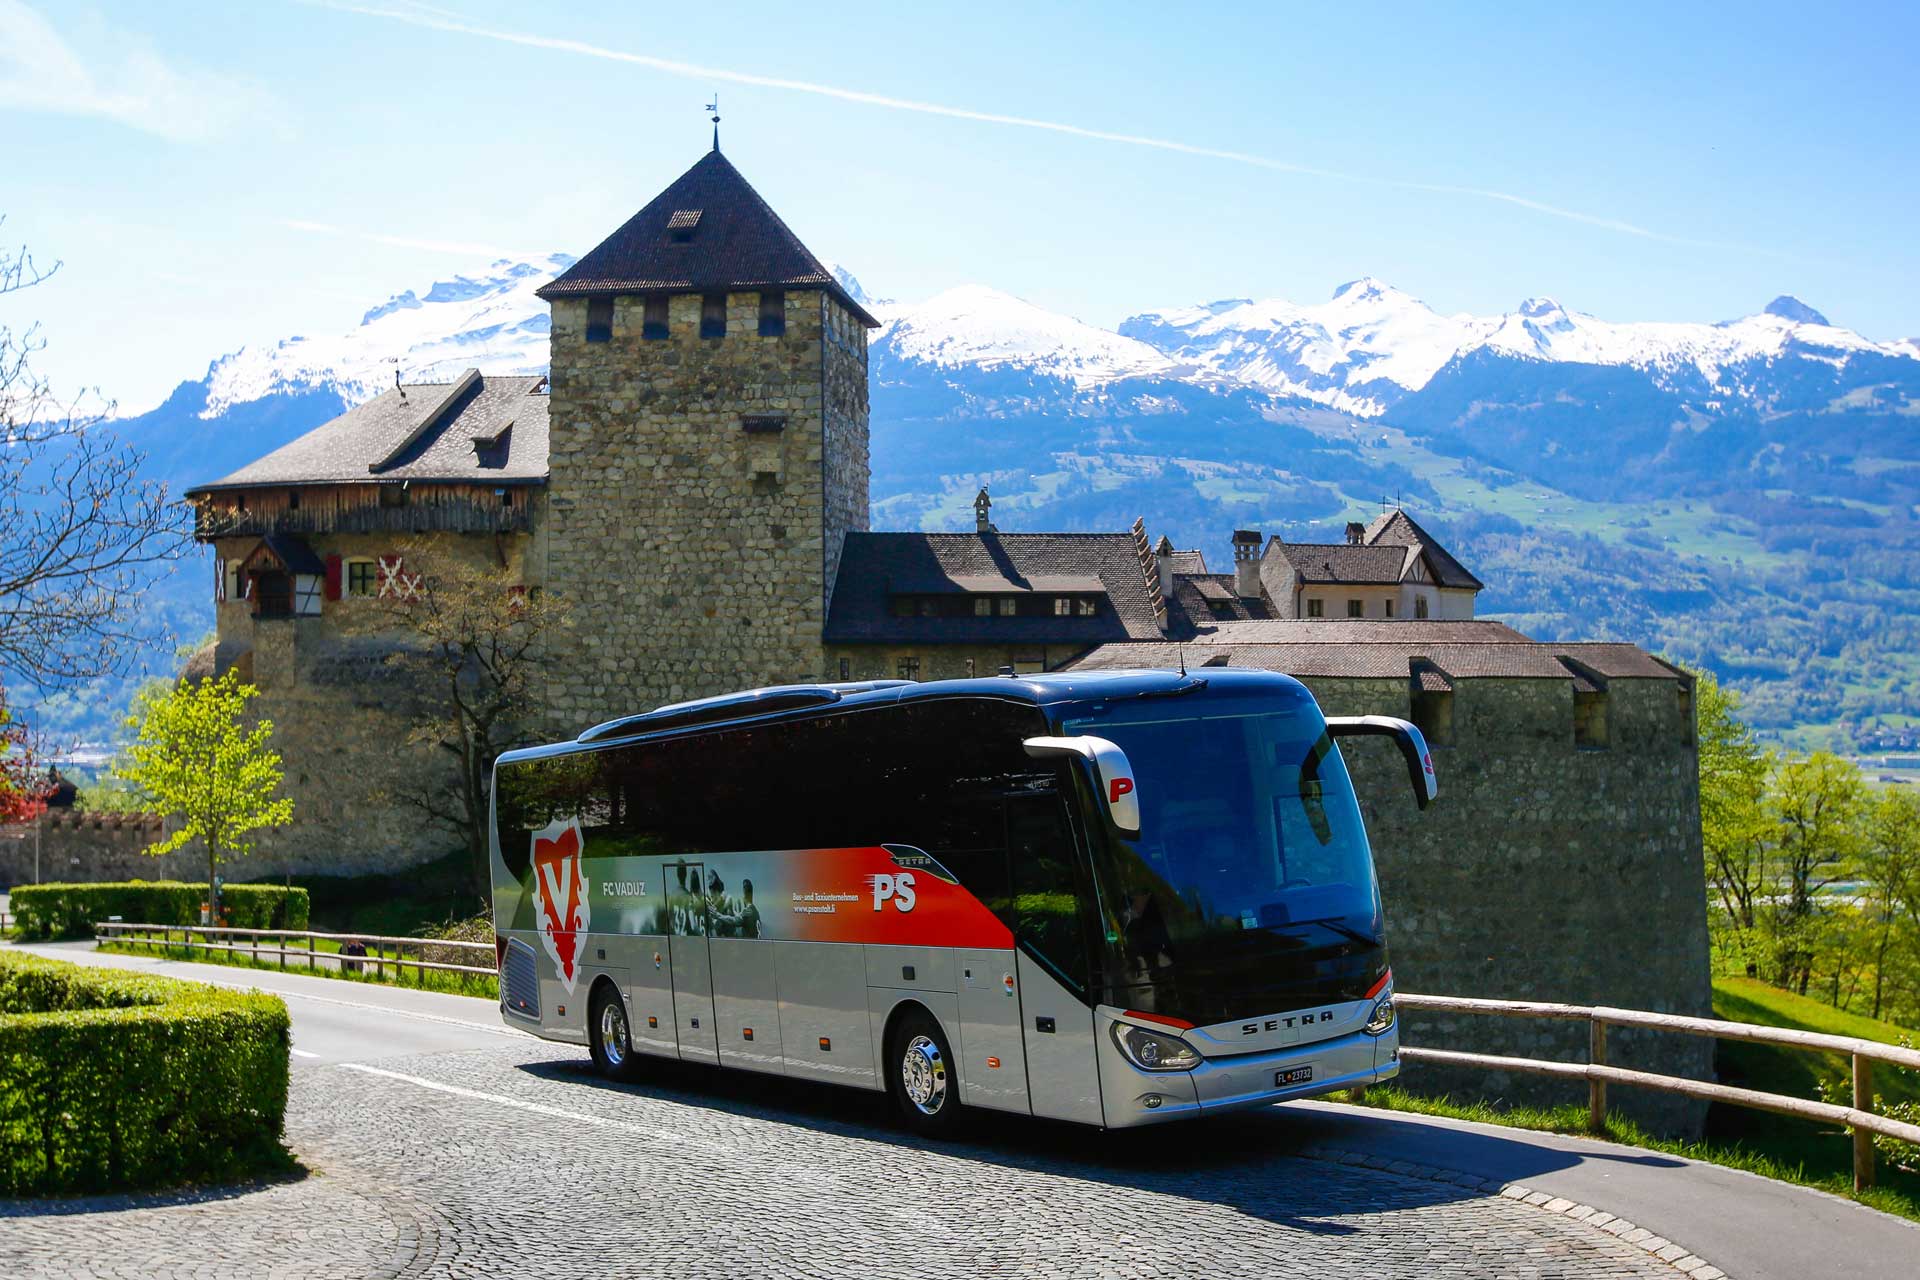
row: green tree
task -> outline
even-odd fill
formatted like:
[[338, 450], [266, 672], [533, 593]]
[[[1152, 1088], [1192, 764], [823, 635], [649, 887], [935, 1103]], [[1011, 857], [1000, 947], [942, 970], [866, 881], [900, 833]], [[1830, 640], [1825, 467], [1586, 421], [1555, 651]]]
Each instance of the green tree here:
[[1710, 889], [1719, 899], [1733, 930], [1745, 941], [1756, 927], [1756, 904], [1765, 890], [1768, 867], [1768, 823], [1762, 804], [1773, 759], [1759, 747], [1749, 726], [1740, 717], [1740, 696], [1722, 687], [1710, 672], [1695, 672], [1696, 740], [1698, 744], [1700, 805], [1705, 863]]
[[1872, 802], [1865, 819], [1865, 838], [1858, 865], [1863, 881], [1863, 907], [1870, 923], [1873, 979], [1872, 1018], [1881, 1018], [1891, 957], [1896, 939], [1911, 941], [1920, 926], [1912, 908], [1920, 897], [1920, 796], [1909, 791], [1887, 790]]
[[271, 749], [272, 722], [263, 719], [249, 727], [245, 724], [246, 704], [259, 693], [230, 671], [220, 677], [144, 690], [126, 724], [138, 735], [126, 748], [126, 759], [115, 766], [115, 774], [152, 799], [155, 811], [179, 820], [176, 830], [143, 851], [152, 857], [172, 852], [198, 838], [206, 850], [212, 919], [219, 921], [219, 867], [224, 860], [252, 853], [254, 830], [288, 823], [294, 814], [292, 800], [274, 796], [282, 779], [280, 755]]
[[1815, 949], [1815, 894], [1848, 873], [1862, 845], [1860, 828], [1867, 788], [1855, 766], [1828, 752], [1817, 752], [1807, 757], [1787, 760], [1776, 769], [1765, 802], [1778, 868], [1778, 884], [1770, 886], [1767, 911], [1779, 983], [1805, 992]]

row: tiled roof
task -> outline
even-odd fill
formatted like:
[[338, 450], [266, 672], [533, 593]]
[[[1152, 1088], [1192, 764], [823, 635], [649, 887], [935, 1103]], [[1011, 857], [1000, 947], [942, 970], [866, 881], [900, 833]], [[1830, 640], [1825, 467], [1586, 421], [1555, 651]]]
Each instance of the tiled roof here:
[[1405, 549], [1397, 547], [1358, 546], [1350, 544], [1307, 544], [1279, 542], [1275, 543], [1292, 565], [1302, 582], [1314, 583], [1394, 585], [1402, 580], [1405, 558]]
[[[1311, 644], [1401, 643], [1416, 644], [1470, 643], [1475, 644], [1532, 644], [1536, 641], [1504, 623], [1490, 619], [1450, 620], [1277, 619], [1241, 622], [1219, 622], [1195, 641], [1228, 644], [1266, 643]], [[1560, 646], [1572, 650], [1579, 646]]]
[[870, 329], [879, 323], [858, 304], [717, 148], [705, 156], [608, 237], [537, 294], [545, 299], [600, 294], [722, 291], [767, 288], [825, 289]]
[[[444, 403], [457, 384], [411, 384], [369, 400], [223, 478], [188, 490], [189, 497], [219, 489], [306, 484], [424, 481], [509, 485], [544, 482], [548, 473], [548, 396], [538, 390], [546, 380], [537, 376], [479, 378], [452, 403]], [[438, 409], [437, 420], [423, 422]]]
[[1479, 589], [1485, 585], [1456, 559], [1429, 533], [1402, 510], [1397, 509], [1377, 517], [1368, 527], [1364, 536], [1368, 546], [1397, 546], [1418, 548], [1425, 556], [1434, 579], [1440, 586]]
[[1203, 552], [1197, 549], [1192, 550], [1171, 550], [1164, 558], [1163, 572], [1175, 575], [1206, 575], [1208, 571]]
[[[1127, 534], [861, 533], [847, 535], [825, 631], [828, 643], [1086, 643], [1160, 637], [1132, 536]], [[895, 617], [890, 598], [900, 594], [945, 594], [967, 590], [967, 582], [1007, 582], [1006, 591], [1104, 592], [1108, 606], [1097, 617]]]
[[[1118, 643], [1104, 645], [1069, 665], [1076, 670], [1174, 667], [1183, 661], [1188, 669], [1224, 659], [1227, 666], [1277, 671], [1300, 677], [1385, 679], [1406, 680], [1418, 675], [1422, 688], [1438, 691], [1452, 688], [1451, 681], [1463, 678], [1575, 679], [1576, 672], [1560, 660], [1569, 654], [1602, 676], [1645, 679], [1682, 679], [1681, 675], [1632, 644], [1565, 644], [1517, 640], [1435, 642], [1419, 623], [1372, 624], [1405, 633], [1405, 640], [1370, 639], [1234, 643], [1203, 635], [1183, 643]], [[1301, 625], [1299, 624], [1238, 624], [1240, 628]], [[1439, 627], [1468, 625], [1440, 623]]]

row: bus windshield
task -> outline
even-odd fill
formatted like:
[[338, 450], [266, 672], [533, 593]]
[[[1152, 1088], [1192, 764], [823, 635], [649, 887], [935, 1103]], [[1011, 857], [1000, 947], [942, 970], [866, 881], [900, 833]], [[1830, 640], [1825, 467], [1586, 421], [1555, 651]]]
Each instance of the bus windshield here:
[[1142, 833], [1132, 840], [1108, 839], [1095, 867], [1108, 918], [1110, 1000], [1206, 1023], [1323, 1000], [1356, 998], [1383, 962], [1381, 907], [1368, 843], [1348, 774], [1311, 699], [1201, 697], [1173, 700], [1130, 700], [1064, 723], [1066, 732], [1105, 736], [1126, 751], [1138, 783]]

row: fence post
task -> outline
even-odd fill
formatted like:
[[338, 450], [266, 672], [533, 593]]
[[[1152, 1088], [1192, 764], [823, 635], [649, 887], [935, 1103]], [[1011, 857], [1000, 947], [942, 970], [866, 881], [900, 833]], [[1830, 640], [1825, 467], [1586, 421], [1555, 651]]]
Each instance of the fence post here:
[[309, 954], [309, 969], [310, 973], [315, 971], [316, 967], [316, 939], [310, 935], [307, 939]]
[[[1875, 1185], [1875, 1156], [1872, 1133], [1855, 1126], [1852, 1131], [1853, 1151], [1853, 1179], [1856, 1192]], [[1852, 1056], [1852, 1072], [1853, 1108], [1858, 1111], [1871, 1113], [1873, 1109], [1872, 1080], [1872, 1061], [1856, 1051]]]
[[[1588, 1129], [1594, 1133], [1606, 1132], [1607, 1086], [1605, 1080], [1589, 1077], [1589, 1108]], [[1606, 1024], [1598, 1018], [1589, 1017], [1590, 1041], [1589, 1062], [1594, 1065], [1606, 1066]]]

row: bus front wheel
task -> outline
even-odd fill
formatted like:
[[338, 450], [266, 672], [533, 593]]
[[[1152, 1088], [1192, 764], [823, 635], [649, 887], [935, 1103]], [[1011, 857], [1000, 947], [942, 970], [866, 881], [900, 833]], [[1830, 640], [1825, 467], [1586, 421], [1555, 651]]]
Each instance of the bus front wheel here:
[[635, 1058], [624, 1003], [611, 982], [602, 982], [594, 991], [589, 1013], [590, 1046], [595, 1067], [605, 1076], [613, 1080], [630, 1081], [636, 1077]]
[[922, 1134], [940, 1138], [954, 1133], [960, 1109], [959, 1082], [949, 1044], [936, 1019], [921, 1010], [904, 1014], [893, 1036], [889, 1065], [889, 1086], [896, 1105], [909, 1127]]

